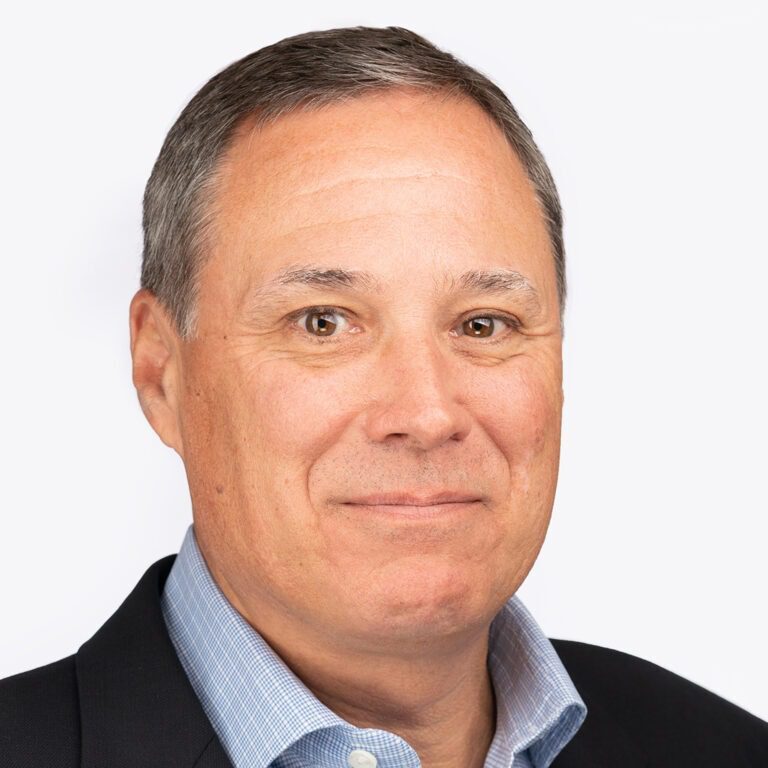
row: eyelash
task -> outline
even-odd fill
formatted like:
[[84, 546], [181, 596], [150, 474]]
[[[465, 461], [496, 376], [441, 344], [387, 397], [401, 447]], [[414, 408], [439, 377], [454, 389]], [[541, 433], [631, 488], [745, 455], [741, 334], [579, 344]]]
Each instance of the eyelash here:
[[[330, 306], [314, 306], [301, 309], [290, 314], [287, 319], [294, 326], [298, 320], [308, 314], [337, 314], [349, 322], [350, 318], [348, 313], [336, 307]], [[520, 320], [511, 315], [492, 313], [479, 313], [470, 316], [461, 321], [461, 324], [480, 318], [487, 319], [500, 320], [509, 326], [512, 331], [518, 331], [521, 326]], [[321, 337], [313, 336], [297, 326], [295, 330], [309, 339], [311, 343], [323, 344], [340, 342], [339, 337]], [[501, 337], [493, 339], [481, 338], [476, 339], [485, 344], [498, 344], [505, 340], [506, 334]]]

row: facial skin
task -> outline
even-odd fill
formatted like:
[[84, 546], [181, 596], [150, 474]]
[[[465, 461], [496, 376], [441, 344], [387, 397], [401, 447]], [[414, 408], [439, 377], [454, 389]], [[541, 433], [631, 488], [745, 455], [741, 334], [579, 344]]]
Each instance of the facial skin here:
[[[182, 342], [153, 295], [140, 290], [130, 308], [135, 381], [144, 411], [161, 438], [181, 455], [188, 475], [197, 540], [214, 577], [232, 603], [320, 695], [346, 713], [343, 694], [318, 669], [333, 669], [346, 688], [363, 687], [354, 665], [365, 658], [366, 690], [374, 689], [368, 714], [355, 712], [359, 724], [406, 720], [421, 698], [434, 702], [444, 676], [446, 662], [460, 658], [465, 670], [484, 666], [488, 624], [526, 577], [542, 545], [554, 500], [558, 466], [562, 396], [560, 317], [553, 260], [545, 224], [522, 166], [503, 136], [481, 109], [468, 101], [397, 90], [282, 118], [261, 130], [244, 123], [225, 161], [216, 200], [216, 224], [209, 258], [199, 280], [198, 336]], [[308, 267], [369, 272], [369, 287], [294, 285], [263, 289], [281, 270]], [[396, 491], [421, 497], [446, 490], [466, 493], [476, 502], [412, 509], [351, 505], [351, 498]], [[513, 290], [490, 292], [460, 288], [462, 274], [472, 270], [514, 270]], [[388, 695], [388, 685], [416, 679], [395, 705]], [[486, 678], [472, 699], [490, 710]]]

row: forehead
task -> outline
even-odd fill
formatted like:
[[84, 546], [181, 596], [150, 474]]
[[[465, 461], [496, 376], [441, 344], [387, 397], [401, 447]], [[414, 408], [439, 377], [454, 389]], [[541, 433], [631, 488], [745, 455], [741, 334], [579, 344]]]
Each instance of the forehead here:
[[239, 291], [264, 281], [291, 265], [311, 262], [378, 272], [384, 277], [414, 280], [421, 274], [449, 276], [470, 266], [479, 268], [512, 267], [528, 273], [544, 293], [555, 289], [548, 234], [531, 185], [517, 156], [498, 127], [482, 109], [469, 100], [410, 91], [390, 91], [290, 114], [260, 128], [248, 119], [239, 128], [223, 162], [216, 197], [216, 222], [211, 264], [221, 280], [240, 283]]

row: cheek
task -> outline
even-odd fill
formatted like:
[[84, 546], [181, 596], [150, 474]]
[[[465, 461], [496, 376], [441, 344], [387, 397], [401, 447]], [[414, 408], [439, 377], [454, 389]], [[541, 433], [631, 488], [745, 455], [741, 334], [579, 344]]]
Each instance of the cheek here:
[[503, 379], [490, 382], [487, 388], [488, 395], [484, 403], [483, 422], [492, 439], [504, 452], [511, 467], [523, 467], [535, 462], [540, 458], [551, 458], [552, 451], [559, 452], [559, 443], [561, 412], [561, 399], [560, 388], [549, 376], [545, 376], [532, 365], [521, 365], [511, 370]]
[[504, 456], [509, 474], [505, 508], [497, 558], [490, 561], [497, 566], [492, 577], [498, 596], [508, 596], [522, 583], [537, 557], [547, 531], [554, 499], [558, 475], [562, 402], [561, 389], [556, 378], [529, 361], [522, 362], [501, 380], [488, 384], [489, 402], [482, 417], [484, 429]]
[[306, 468], [336, 442], [353, 406], [349, 393], [356, 391], [352, 381], [338, 371], [302, 371], [278, 365], [263, 364], [258, 371], [245, 378], [246, 387], [239, 397], [248, 402], [250, 429], [265, 446], [269, 446], [269, 457], [277, 464]]
[[306, 486], [306, 470], [324, 449], [325, 444], [334, 440], [344, 385], [317, 371], [304, 373], [275, 360], [258, 360], [252, 355], [239, 357], [234, 350], [225, 354], [200, 356], [189, 363], [182, 405], [186, 463], [190, 482], [201, 507], [231, 510], [252, 508], [255, 501], [269, 509], [279, 505], [280, 500], [295, 501]]
[[[216, 541], [216, 551], [228, 551], [231, 562], [243, 563], [243, 571], [275, 576], [289, 591], [297, 575], [292, 569], [303, 560], [309, 559], [322, 543], [316, 529], [318, 524], [307, 498], [307, 470], [336, 438], [344, 385], [317, 371], [303, 373], [269, 360], [257, 364], [227, 358], [197, 366], [201, 376], [191, 378], [185, 392], [187, 446], [185, 460], [198, 527], [208, 539]], [[285, 557], [286, 547], [298, 556], [296, 561]]]

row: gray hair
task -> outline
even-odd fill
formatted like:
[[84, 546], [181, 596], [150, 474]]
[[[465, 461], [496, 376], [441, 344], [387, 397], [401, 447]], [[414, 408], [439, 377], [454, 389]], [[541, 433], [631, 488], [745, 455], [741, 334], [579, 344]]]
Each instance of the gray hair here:
[[411, 88], [472, 99], [495, 121], [517, 154], [531, 182], [547, 226], [555, 264], [561, 316], [566, 294], [565, 265], [561, 205], [552, 175], [531, 134], [502, 90], [479, 72], [412, 31], [398, 27], [377, 28], [357, 27], [310, 32], [289, 37], [248, 55], [225, 68], [207, 82], [189, 102], [168, 133], [145, 189], [143, 209], [144, 246], [140, 286], [149, 289], [167, 309], [182, 338], [189, 339], [196, 334], [198, 277], [204, 261], [208, 237], [215, 222], [214, 196], [220, 161], [234, 138], [237, 126], [247, 117], [254, 117], [260, 127], [292, 111], [311, 108], [386, 89]]

